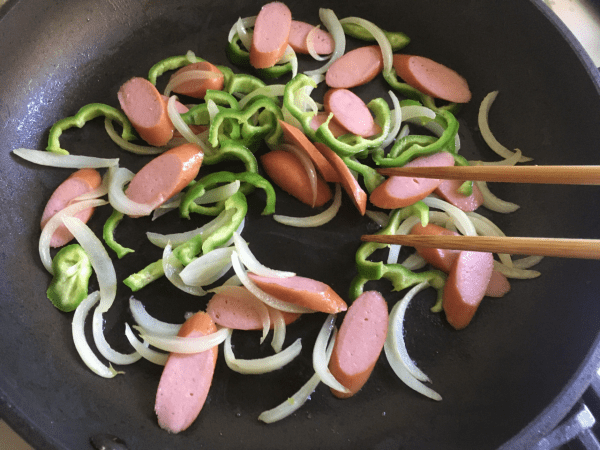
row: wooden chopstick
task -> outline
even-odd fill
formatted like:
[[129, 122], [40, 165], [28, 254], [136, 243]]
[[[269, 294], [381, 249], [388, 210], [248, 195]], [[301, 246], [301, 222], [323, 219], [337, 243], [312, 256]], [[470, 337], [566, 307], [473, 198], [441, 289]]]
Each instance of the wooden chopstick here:
[[600, 166], [516, 166], [496, 165], [494, 166], [460, 166], [438, 167], [411, 167], [383, 168], [377, 170], [380, 174], [388, 176], [401, 176], [427, 178], [501, 182], [555, 184], [586, 185], [600, 185]]
[[430, 247], [448, 249], [466, 250], [498, 253], [547, 256], [590, 259], [600, 259], [600, 239], [577, 239], [506, 237], [488, 236], [471, 236], [409, 235], [362, 235], [361, 240], [367, 242], [374, 242], [386, 244], [397, 244], [415, 247]]

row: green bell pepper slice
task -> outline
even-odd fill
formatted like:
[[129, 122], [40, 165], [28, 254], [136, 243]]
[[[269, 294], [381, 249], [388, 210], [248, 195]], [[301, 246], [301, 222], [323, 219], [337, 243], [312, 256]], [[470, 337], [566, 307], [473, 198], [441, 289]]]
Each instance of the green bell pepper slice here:
[[[353, 23], [341, 23], [345, 34], [360, 40], [370, 42], [377, 41], [370, 32], [361, 25]], [[405, 33], [399, 32], [393, 32], [382, 30], [384, 34], [390, 43], [393, 52], [397, 51], [407, 46], [410, 42], [410, 38]]]
[[114, 237], [114, 233], [118, 225], [123, 218], [124, 214], [118, 211], [113, 209], [112, 213], [106, 221], [103, 228], [103, 239], [109, 248], [110, 248], [116, 253], [118, 258], [120, 259], [127, 254], [135, 251], [130, 248], [126, 248], [117, 242]]
[[278, 78], [292, 71], [293, 69], [291, 62], [289, 62], [282, 64], [277, 64], [271, 67], [262, 69], [256, 69], [251, 65], [249, 52], [241, 47], [241, 40], [236, 32], [231, 42], [229, 42], [226, 48], [226, 55], [232, 63], [238, 66], [252, 69], [259, 77], [266, 79], [271, 79]]
[[134, 292], [139, 290], [156, 280], [164, 276], [164, 272], [163, 268], [162, 259], [160, 259], [150, 264], [140, 271], [129, 276], [122, 282]]
[[168, 71], [175, 70], [197, 62], [205, 62], [203, 58], [198, 57], [190, 52], [185, 55], [177, 55], [166, 58], [156, 63], [150, 68], [147, 79], [154, 85], [156, 86], [157, 78]]
[[92, 267], [91, 262], [87, 254], [79, 244], [71, 244], [59, 250], [52, 262], [53, 278], [47, 291], [47, 296], [54, 306], [60, 310], [66, 312], [74, 311], [79, 305], [88, 295], [88, 289], [89, 279], [92, 273]]

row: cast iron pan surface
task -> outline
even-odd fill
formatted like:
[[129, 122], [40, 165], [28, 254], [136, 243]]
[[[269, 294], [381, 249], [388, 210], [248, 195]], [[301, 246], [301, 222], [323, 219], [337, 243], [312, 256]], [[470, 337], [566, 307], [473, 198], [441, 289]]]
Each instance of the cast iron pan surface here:
[[[401, 384], [382, 355], [369, 382], [358, 395], [345, 401], [334, 398], [323, 384], [293, 417], [268, 426], [256, 420], [260, 412], [281, 403], [312, 375], [311, 348], [325, 316], [317, 313], [289, 327], [286, 344], [302, 336], [304, 352], [285, 369], [263, 376], [242, 376], [229, 370], [220, 356], [209, 398], [200, 416], [187, 431], [172, 436], [158, 427], [152, 406], [161, 368], [143, 361], [123, 369], [126, 373], [108, 381], [87, 369], [72, 346], [71, 315], [58, 312], [44, 296], [50, 279], [37, 257], [40, 213], [53, 190], [72, 171], [34, 166], [9, 153], [17, 147], [45, 148], [49, 126], [88, 103], [103, 102], [117, 106], [117, 88], [131, 76], [144, 76], [156, 61], [191, 50], [213, 63], [231, 65], [224, 54], [228, 28], [237, 18], [256, 14], [263, 2], [255, 1], [63, 1], [25, 0], [4, 4], [0, 21], [0, 168], [2, 245], [0, 249], [0, 415], [37, 449], [70, 450], [90, 448], [89, 437], [106, 432], [124, 439], [129, 449], [265, 449], [288, 448], [461, 449], [526, 448], [551, 429], [565, 413], [584, 389], [599, 359], [595, 353], [600, 312], [598, 262], [547, 258], [537, 266], [543, 276], [531, 281], [512, 281], [512, 291], [503, 299], [485, 299], [470, 327], [461, 332], [453, 330], [442, 315], [431, 314], [434, 290], [423, 292], [408, 310], [406, 339], [409, 353], [433, 381], [432, 387], [443, 396], [443, 402], [430, 401]], [[412, 39], [406, 53], [421, 54], [452, 67], [469, 80], [474, 100], [460, 112], [462, 152], [469, 159], [499, 160], [485, 145], [477, 129], [478, 104], [492, 89], [501, 91], [489, 117], [497, 138], [510, 148], [519, 147], [538, 164], [597, 164], [600, 135], [600, 106], [597, 75], [581, 49], [540, 3], [517, 1], [434, 1], [318, 2], [289, 0], [294, 17], [318, 24], [318, 7], [332, 8], [339, 17], [360, 16], [373, 21], [385, 29], [405, 31]], [[355, 272], [353, 258], [362, 233], [376, 231], [367, 218], [360, 218], [346, 196], [338, 218], [316, 230], [290, 230], [259, 214], [265, 200], [258, 192], [250, 197], [250, 213], [244, 233], [258, 259], [270, 266], [323, 280], [344, 297]], [[509, 236], [599, 238], [598, 188], [495, 184], [492, 190], [500, 197], [521, 204], [521, 209], [508, 216], [486, 212]], [[115, 305], [106, 316], [107, 339], [118, 349], [127, 352], [122, 323], [132, 320], [126, 305], [131, 292], [120, 281], [161, 256], [145, 239], [144, 231], [181, 231], [199, 226], [203, 218], [187, 221], [165, 216], [164, 220], [124, 220], [116, 237], [137, 252], [115, 263], [120, 284]], [[149, 160], [122, 152], [106, 137], [101, 119], [62, 135], [61, 144], [73, 153], [121, 158], [121, 164], [135, 172]], [[135, 294], [152, 314], [166, 321], [181, 322], [184, 312], [202, 309], [207, 301], [186, 296], [162, 280]], [[234, 333], [235, 350], [241, 358], [269, 355], [269, 344], [258, 347], [258, 333]], [[311, 212], [280, 192], [277, 213], [307, 215]], [[356, 91], [366, 99], [383, 95], [387, 88], [382, 81]], [[366, 286], [382, 290], [391, 306], [403, 295], [384, 283]], [[109, 212], [107, 207], [98, 211], [89, 225], [98, 233]]]

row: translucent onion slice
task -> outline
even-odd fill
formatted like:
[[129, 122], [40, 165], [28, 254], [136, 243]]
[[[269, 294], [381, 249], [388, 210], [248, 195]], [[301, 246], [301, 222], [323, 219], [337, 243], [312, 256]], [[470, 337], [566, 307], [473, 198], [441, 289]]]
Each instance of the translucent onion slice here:
[[146, 234], [150, 242], [161, 248], [165, 248], [170, 241], [172, 247], [176, 247], [197, 235], [208, 236], [221, 227], [230, 221], [235, 211], [229, 210], [224, 210], [215, 218], [201, 227], [186, 232], [163, 235], [158, 233], [148, 232]]
[[427, 261], [423, 257], [417, 253], [413, 253], [406, 258], [402, 263], [403, 266], [410, 270], [415, 271], [423, 268], [427, 265]]
[[545, 257], [537, 255], [536, 255], [533, 255], [525, 257], [515, 260], [513, 260], [513, 267], [515, 267], [521, 269], [528, 269], [538, 264]]
[[[433, 132], [438, 137], [442, 135], [445, 130], [443, 126], [438, 123], [434, 121], [429, 121], [423, 125], [425, 128]], [[455, 152], [456, 151], [457, 153], [460, 149], [461, 144], [459, 136], [457, 132], [454, 137]]]
[[313, 27], [307, 35], [306, 40], [307, 47], [309, 55], [314, 59], [318, 61], [324, 61], [329, 58], [326, 56], [322, 56], [317, 53], [315, 49], [314, 43], [315, 35], [320, 28], [320, 25], [316, 25], [318, 26]]
[[111, 179], [108, 194], [109, 201], [112, 207], [118, 211], [126, 215], [141, 216], [146, 216], [151, 214], [152, 212], [161, 201], [160, 199], [157, 203], [152, 205], [138, 203], [128, 198], [124, 192], [124, 186], [135, 176], [132, 172], [125, 168], [117, 168]]
[[[305, 403], [321, 381], [319, 375], [315, 373], [298, 391], [278, 406], [269, 410], [264, 411], [259, 415], [258, 419], [266, 423], [272, 423], [283, 419], [294, 413], [296, 411]], [[326, 352], [327, 366], [328, 364], [334, 347], [337, 332], [336, 332], [335, 328]]]
[[[395, 234], [400, 235], [405, 235], [409, 233], [413, 226], [420, 222], [420, 218], [416, 216], [411, 216], [404, 220], [401, 224], [397, 229]], [[390, 248], [389, 250], [387, 264], [397, 264], [399, 255], [401, 249], [401, 245], [394, 244], [389, 246]]]
[[515, 211], [521, 207], [514, 203], [502, 200], [495, 196], [489, 189], [485, 181], [475, 181], [475, 183], [481, 192], [483, 197], [483, 206], [492, 211], [507, 214]]
[[531, 279], [539, 277], [542, 274], [538, 271], [532, 270], [515, 267], [509, 267], [497, 261], [494, 261], [494, 269], [497, 270], [503, 274], [508, 278], [521, 279]]
[[246, 288], [260, 300], [272, 308], [287, 312], [300, 313], [313, 313], [313, 310], [286, 302], [278, 299], [268, 294], [261, 289], [250, 279], [242, 266], [238, 255], [236, 251], [234, 251], [231, 257], [234, 270], [239, 279]]
[[470, 161], [471, 164], [476, 165], [510, 165], [514, 166], [520, 161], [522, 154], [521, 150], [516, 149], [512, 156], [510, 156], [502, 160], [496, 161]]
[[273, 337], [271, 344], [273, 350], [277, 353], [281, 352], [285, 340], [286, 332], [287, 327], [286, 326], [284, 317], [281, 311], [277, 310], [278, 309], [269, 308], [269, 313], [272, 317], [273, 321], [273, 328], [274, 332]]
[[410, 128], [408, 124], [405, 124], [400, 131], [398, 135], [398, 138], [402, 138], [408, 136], [410, 133]]
[[301, 148], [297, 146], [292, 144], [285, 143], [278, 146], [278, 149], [286, 151], [295, 155], [300, 161], [308, 177], [312, 195], [312, 207], [314, 207], [317, 199], [317, 174], [314, 163], [306, 151]]
[[249, 248], [247, 243], [238, 232], [234, 232], [233, 237], [233, 241], [240, 260], [249, 271], [257, 275], [267, 277], [287, 278], [297, 275], [293, 272], [276, 270], [265, 266], [259, 262]]
[[128, 323], [126, 323], [125, 335], [130, 343], [143, 358], [157, 365], [164, 366], [168, 359], [169, 354], [156, 351], [148, 348], [148, 343], [146, 342], [142, 343], [136, 338]]
[[333, 376], [328, 367], [328, 360], [326, 352], [327, 342], [328, 341], [335, 324], [336, 315], [329, 313], [317, 337], [313, 350], [313, 367], [316, 373], [324, 384], [338, 391], [346, 393], [351, 392], [346, 388]]
[[96, 236], [90, 228], [79, 219], [75, 217], [64, 217], [63, 222], [87, 254], [89, 258], [97, 279], [101, 298], [98, 308], [101, 313], [106, 312], [111, 307], [116, 295], [116, 273], [112, 261], [102, 243]]
[[132, 364], [140, 360], [143, 357], [134, 349], [133, 353], [129, 354], [125, 354], [115, 351], [106, 340], [104, 333], [104, 319], [98, 306], [95, 310], [93, 317], [92, 326], [94, 342], [100, 353], [103, 356], [109, 361], [115, 364], [122, 365], [127, 365]]
[[320, 20], [331, 34], [334, 41], [334, 51], [326, 64], [320, 68], [312, 71], [305, 72], [306, 76], [310, 76], [324, 74], [331, 65], [331, 64], [345, 53], [346, 41], [345, 34], [341, 24], [334, 12], [330, 9], [320, 8], [319, 13]]
[[365, 215], [375, 222], [375, 223], [381, 227], [385, 226], [389, 221], [389, 215], [381, 211], [366, 210]]
[[249, 360], [243, 359], [237, 359], [234, 354], [231, 343], [231, 332], [225, 340], [224, 349], [224, 355], [226, 363], [230, 369], [236, 372], [244, 374], [262, 374], [271, 372], [280, 369], [289, 363], [299, 355], [302, 348], [301, 339], [299, 338], [291, 345], [284, 350], [274, 355], [266, 357]]
[[155, 208], [152, 215], [152, 219], [153, 221], [167, 213], [174, 210], [178, 209], [182, 198], [184, 194], [180, 192], [164, 203]]
[[168, 336], [151, 334], [139, 329], [140, 337], [156, 348], [169, 352], [190, 354], [203, 352], [212, 348], [223, 342], [231, 331], [229, 328], [222, 328], [215, 332], [204, 336], [194, 337]]
[[233, 246], [232, 247], [217, 248], [209, 252], [198, 257], [188, 264], [180, 273], [181, 280], [187, 285], [192, 286], [205, 286], [214, 283], [228, 271], [231, 267], [231, 255], [234, 250]]
[[[487, 218], [477, 213], [473, 212], [467, 212], [467, 215], [471, 220], [475, 227], [478, 234], [488, 236], [500, 236], [502, 237], [507, 236], [505, 234], [497, 225]], [[498, 254], [501, 262], [510, 267], [514, 266], [513, 265], [512, 258], [510, 254]]]
[[463, 211], [447, 202], [438, 198], [429, 196], [422, 200], [428, 206], [431, 208], [436, 208], [446, 212], [451, 216], [461, 233], [468, 236], [476, 236], [476, 231], [474, 226], [468, 216]]
[[275, 84], [273, 85], [267, 85], [256, 89], [243, 97], [239, 102], [239, 106], [243, 109], [250, 100], [256, 96], [263, 95], [271, 98], [280, 97], [284, 95], [285, 85], [281, 84]]
[[82, 201], [96, 199], [107, 195], [112, 174], [112, 170], [108, 170], [102, 178], [101, 184], [96, 188], [73, 199], [69, 203], [71, 204]]
[[172, 253], [171, 244], [166, 244], [168, 245], [164, 248], [162, 262], [165, 275], [172, 284], [181, 290], [189, 294], [196, 296], [202, 296], [206, 295], [206, 291], [200, 287], [186, 285], [183, 281], [180, 276], [183, 266], [181, 263]]
[[95, 291], [82, 301], [76, 309], [73, 316], [72, 327], [72, 333], [75, 347], [78, 353], [88, 368], [98, 375], [107, 378], [111, 378], [122, 372], [117, 372], [109, 363], [109, 366], [104, 365], [96, 356], [89, 346], [86, 339], [84, 330], [85, 320], [91, 308], [99, 301], [100, 297], [99, 291]]
[[240, 187], [241, 183], [239, 180], [237, 180], [221, 186], [207, 190], [204, 194], [194, 200], [194, 203], [200, 205], [214, 203], [220, 201], [225, 200], [230, 197], [238, 191]]
[[302, 129], [302, 125], [300, 121], [295, 118], [285, 106], [282, 107], [283, 120], [287, 123], [298, 128]]
[[228, 36], [228, 42], [232, 42], [234, 37], [237, 32], [238, 34], [238, 21], [242, 27], [247, 28], [254, 27], [256, 20], [256, 16], [251, 16], [244, 18], [240, 18], [234, 24], [230, 30]]
[[252, 32], [246, 29], [250, 27], [254, 27], [256, 20], [256, 16], [252, 16], [244, 19], [239, 18], [230, 32], [229, 37], [229, 42], [232, 42], [235, 34], [237, 34], [245, 48], [249, 51], [251, 47], [252, 41]]
[[336, 186], [333, 202], [327, 209], [317, 215], [305, 217], [295, 217], [280, 215], [273, 215], [273, 219], [279, 223], [290, 226], [299, 227], [317, 227], [329, 222], [336, 216], [340, 208], [342, 197], [341, 188], [338, 182]]
[[392, 111], [392, 126], [387, 136], [381, 145], [382, 148], [385, 148], [391, 144], [399, 133], [402, 121], [402, 109], [400, 105], [399, 101], [396, 95], [390, 90], [388, 93], [392, 101], [394, 109]]
[[424, 106], [414, 105], [410, 105], [402, 107], [402, 113], [403, 121], [407, 121], [421, 125], [421, 119], [426, 118], [433, 120], [436, 116], [436, 113], [431, 109]]
[[154, 155], [162, 153], [168, 149], [168, 147], [163, 147], [145, 146], [134, 144], [122, 138], [116, 131], [113, 124], [111, 119], [106, 118], [104, 124], [105, 122], [105, 128], [107, 133], [114, 143], [124, 150], [137, 154], [142, 155]]
[[165, 88], [163, 95], [170, 96], [173, 90], [175, 90], [180, 86], [185, 83], [191, 81], [199, 81], [209, 79], [213, 79], [221, 77], [222, 75], [211, 71], [205, 70], [187, 70], [176, 75], [171, 78]]
[[[478, 116], [478, 124], [482, 137], [490, 148], [496, 153], [504, 158], [508, 158], [515, 153], [499, 143], [491, 131], [488, 118], [490, 109], [498, 94], [498, 91], [491, 92], [485, 97], [480, 106]], [[524, 162], [531, 161], [533, 158], [521, 156], [520, 162]]]
[[67, 155], [59, 154], [47, 151], [42, 151], [31, 149], [19, 148], [11, 151], [16, 155], [26, 160], [36, 164], [47, 166], [65, 168], [104, 168], [114, 166], [118, 166], [119, 162], [119, 158], [110, 159], [93, 157], [78, 155]]
[[176, 104], [177, 96], [171, 96], [167, 103], [167, 110], [169, 117], [175, 128], [188, 142], [196, 144], [200, 147], [205, 154], [210, 155], [214, 154], [214, 152], [209, 146], [201, 137], [196, 135], [184, 121], [181, 117], [180, 113], [177, 110]]
[[348, 17], [340, 20], [341, 25], [347, 23], [359, 25], [366, 29], [374, 37], [381, 49], [383, 60], [383, 72], [386, 73], [393, 70], [393, 55], [391, 45], [384, 33], [378, 26], [371, 22], [362, 18], [356, 17]]
[[53, 274], [51, 253], [50, 248], [50, 243], [52, 236], [59, 226], [63, 224], [63, 218], [73, 216], [79, 212], [89, 208], [101, 206], [107, 204], [106, 200], [97, 199], [92, 200], [87, 200], [70, 205], [55, 214], [46, 224], [42, 230], [39, 241], [38, 249], [41, 261], [44, 266], [49, 273]]
[[129, 302], [130, 310], [135, 321], [138, 325], [148, 332], [159, 335], [176, 335], [179, 331], [181, 327], [181, 324], [174, 324], [161, 321], [148, 314], [142, 302], [131, 296]]

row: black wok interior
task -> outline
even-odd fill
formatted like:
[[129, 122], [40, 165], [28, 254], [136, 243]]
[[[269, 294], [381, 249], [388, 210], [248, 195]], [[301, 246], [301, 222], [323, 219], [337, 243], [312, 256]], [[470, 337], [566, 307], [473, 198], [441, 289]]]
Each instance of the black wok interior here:
[[[71, 0], [57, 2], [26, 0], [6, 2], [0, 9], [0, 186], [3, 196], [0, 217], [3, 241], [0, 247], [0, 415], [38, 450], [89, 449], [89, 437], [106, 432], [123, 438], [130, 449], [247, 448], [493, 449], [503, 445], [524, 449], [553, 427], [581, 392], [599, 359], [595, 350], [599, 329], [599, 262], [545, 258], [537, 268], [543, 275], [534, 280], [512, 282], [512, 291], [503, 299], [485, 299], [472, 324], [461, 333], [450, 328], [443, 316], [430, 313], [434, 291], [422, 293], [408, 310], [406, 339], [409, 353], [430, 377], [444, 401], [436, 403], [403, 386], [382, 356], [369, 382], [359, 394], [349, 400], [338, 400], [321, 384], [306, 405], [287, 420], [268, 426], [256, 420], [259, 413], [285, 400], [312, 375], [311, 349], [325, 315], [305, 317], [289, 328], [287, 342], [303, 337], [303, 354], [285, 369], [263, 376], [239, 376], [219, 361], [207, 404], [196, 422], [186, 431], [173, 436], [158, 428], [152, 406], [161, 368], [144, 361], [123, 369], [126, 373], [108, 381], [91, 373], [76, 354], [71, 337], [71, 315], [58, 312], [44, 296], [50, 278], [38, 258], [39, 217], [48, 197], [70, 170], [38, 167], [9, 153], [17, 147], [45, 149], [50, 125], [90, 102], [102, 102], [118, 106], [116, 91], [131, 76], [144, 76], [156, 61], [191, 50], [213, 63], [230, 65], [224, 50], [228, 30], [237, 18], [256, 14], [263, 2], [235, 0], [105, 1]], [[403, 31], [413, 39], [405, 52], [427, 56], [455, 69], [469, 80], [474, 100], [460, 112], [462, 152], [469, 159], [499, 159], [485, 145], [477, 129], [478, 104], [489, 91], [500, 91], [489, 120], [498, 140], [511, 148], [519, 147], [538, 164], [597, 164], [600, 135], [600, 106], [597, 75], [589, 60], [540, 2], [408, 0], [365, 2], [289, 0], [288, 5], [297, 19], [318, 23], [318, 7], [332, 8], [339, 17], [358, 16], [371, 20], [385, 29]], [[295, 230], [276, 225], [271, 218], [258, 215], [265, 200], [258, 192], [250, 197], [250, 213], [244, 233], [258, 259], [268, 265], [325, 281], [344, 297], [355, 272], [353, 258], [362, 233], [375, 230], [368, 219], [359, 217], [346, 196], [337, 219], [317, 230]], [[509, 236], [599, 238], [598, 188], [496, 184], [492, 189], [500, 197], [521, 204], [521, 209], [508, 216], [486, 212]], [[119, 281], [161, 255], [145, 241], [144, 231], [186, 230], [200, 224], [173, 217], [164, 221], [124, 220], [117, 236], [137, 253], [115, 263]], [[73, 153], [121, 158], [121, 165], [135, 171], [149, 160], [121, 152], [105, 135], [101, 119], [65, 133], [60, 142]], [[182, 293], [160, 280], [135, 296], [146, 304], [149, 312], [167, 321], [181, 322], [184, 312], [203, 308], [206, 301]], [[106, 315], [108, 340], [124, 352], [123, 322], [131, 320], [126, 304], [131, 292], [120, 282], [115, 307]], [[258, 334], [234, 334], [235, 351], [246, 357], [269, 355], [268, 344], [258, 348]], [[277, 213], [306, 215], [311, 212], [281, 194]], [[386, 283], [367, 285], [381, 290], [391, 305], [402, 296]], [[388, 91], [382, 80], [359, 92], [365, 99]], [[90, 225], [98, 232], [110, 211], [99, 210]]]

